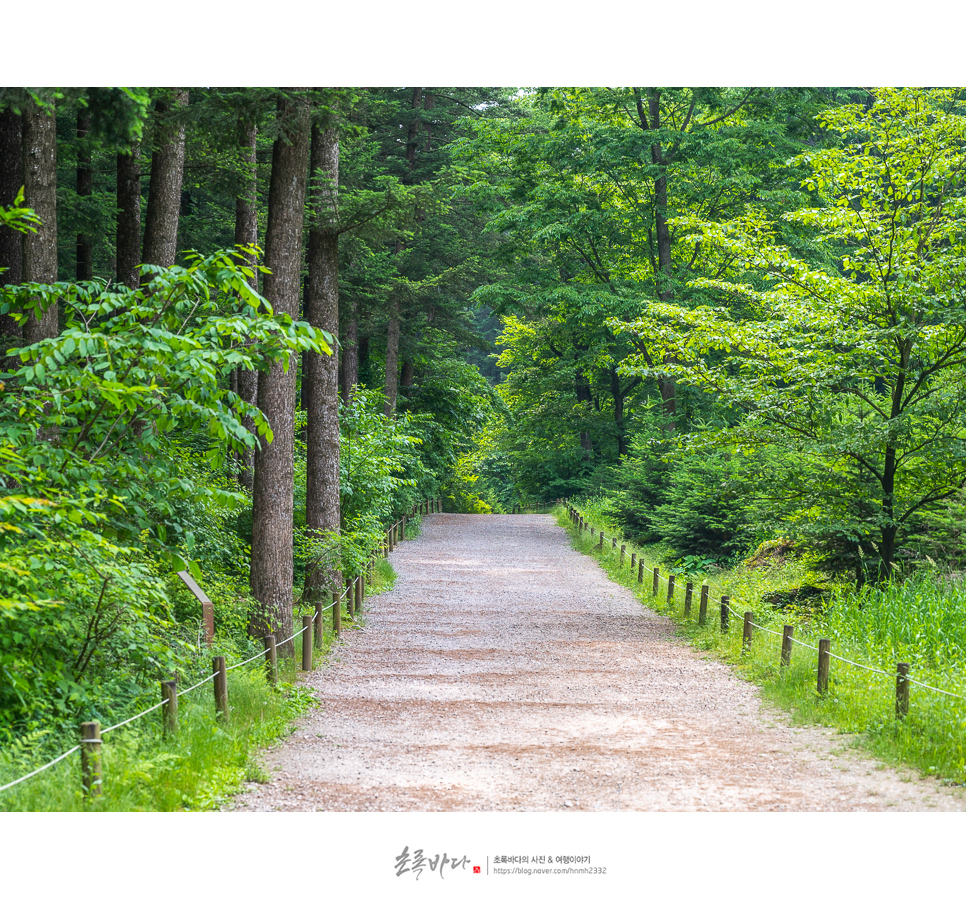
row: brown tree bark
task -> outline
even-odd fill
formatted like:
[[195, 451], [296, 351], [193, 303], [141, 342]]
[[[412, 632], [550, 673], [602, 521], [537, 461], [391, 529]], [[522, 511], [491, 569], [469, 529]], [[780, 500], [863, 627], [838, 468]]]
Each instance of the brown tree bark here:
[[610, 386], [614, 404], [614, 415], [618, 453], [622, 457], [627, 455], [629, 446], [626, 430], [625, 411], [625, 403], [627, 395], [640, 383], [640, 378], [632, 379], [628, 385], [622, 388], [620, 379], [615, 365], [610, 367]]
[[[304, 359], [303, 379], [306, 383], [307, 442], [306, 527], [309, 534], [340, 533], [340, 439], [338, 393], [339, 355], [338, 347], [339, 325], [339, 234], [336, 217], [339, 170], [339, 133], [337, 127], [322, 128], [315, 126], [312, 133], [311, 164], [314, 220], [308, 239], [308, 275], [305, 319], [314, 327], [332, 333], [336, 339], [331, 356], [307, 351]], [[341, 566], [326, 569], [313, 565], [306, 573], [307, 598], [319, 606], [327, 591], [342, 590]]]
[[[356, 378], [359, 383], [365, 382], [367, 385], [371, 385], [371, 375], [369, 366], [370, 346], [370, 335], [361, 335], [361, 332], [357, 332], [357, 339], [358, 343], [357, 352], [357, 357]], [[360, 316], [359, 328], [361, 331], [362, 325]]]
[[[44, 110], [32, 101], [24, 108], [22, 128], [25, 204], [34, 210], [43, 223], [38, 232], [25, 234], [23, 240], [23, 281], [53, 284], [58, 280], [56, 187], [56, 120], [53, 112]], [[32, 316], [23, 328], [24, 342], [35, 343], [58, 335], [59, 322], [57, 305], [53, 305], [44, 312], [39, 320]]]
[[156, 103], [153, 151], [145, 224], [142, 262], [168, 268], [176, 262], [178, 225], [180, 211], [185, 151], [185, 130], [176, 113], [176, 107], [186, 106], [188, 102], [188, 91], [179, 90], [174, 95], [173, 104], [161, 99]]
[[[274, 436], [271, 443], [263, 442], [255, 457], [253, 500], [253, 536], [251, 558], [251, 588], [260, 612], [250, 625], [256, 634], [275, 633], [280, 653], [294, 655], [292, 617], [294, 565], [293, 561], [294, 439], [295, 391], [297, 372], [297, 356], [292, 354], [286, 372], [281, 361], [258, 377], [258, 405], [268, 420]], [[272, 273], [264, 277], [263, 293], [276, 312], [296, 317], [299, 309], [301, 254], [309, 152], [309, 109], [305, 100], [287, 97], [279, 102], [277, 117], [286, 129], [274, 144], [269, 195], [265, 261]]]
[[[235, 245], [256, 246], [258, 241], [257, 210], [257, 176], [256, 167], [257, 127], [254, 122], [242, 120], [239, 125], [239, 142], [245, 173], [243, 193], [236, 197]], [[235, 391], [240, 398], [253, 406], [257, 405], [257, 371], [238, 368], [234, 385]], [[238, 481], [241, 486], [249, 490], [253, 489], [253, 473], [255, 452], [253, 448], [242, 452], [238, 458], [240, 465]], [[250, 433], [255, 434], [254, 420], [245, 418], [245, 427]], [[249, 256], [246, 260], [253, 268], [256, 262], [256, 256]], [[257, 287], [257, 277], [251, 283]]]
[[[398, 366], [401, 310], [398, 297], [394, 297], [390, 300], [387, 333], [384, 396], [384, 413], [391, 418], [396, 412], [399, 378], [399, 370]], [[414, 87], [412, 91], [412, 102], [413, 116], [409, 122], [407, 134], [406, 155], [408, 167], [404, 182], [408, 183], [412, 181], [412, 173], [415, 167], [419, 136], [422, 120], [418, 113], [423, 101], [423, 87]], [[401, 241], [397, 241], [395, 249], [397, 257], [405, 250], [405, 244]], [[417, 223], [421, 219], [417, 212]]]
[[398, 359], [400, 328], [400, 305], [397, 297], [390, 304], [387, 337], [385, 369], [384, 410], [386, 416], [391, 417], [395, 416], [398, 387]]
[[[0, 205], [11, 207], [23, 183], [23, 170], [21, 116], [8, 109], [0, 113]], [[0, 285], [19, 285], [23, 279], [23, 259], [22, 246], [23, 234], [11, 228], [0, 226], [0, 268], [7, 269], [0, 274]], [[8, 316], [0, 314], [0, 369], [8, 367], [10, 363], [5, 357], [6, 349], [23, 346], [23, 337], [20, 325]]]
[[[78, 109], [76, 123], [76, 138], [78, 143], [76, 175], [76, 191], [79, 198], [89, 198], [93, 193], [93, 174], [90, 148], [86, 140], [91, 124], [90, 109], [82, 107]], [[82, 231], [77, 234], [76, 247], [76, 277], [78, 281], [93, 281], [93, 246], [90, 234]]]
[[[667, 179], [667, 171], [660, 142], [651, 145], [652, 164], [657, 167], [657, 177], [655, 181], [655, 228], [658, 252], [658, 297], [665, 302], [673, 300], [671, 280], [673, 269], [672, 263], [670, 230], [667, 219], [668, 202]], [[658, 383], [666, 418], [665, 430], [673, 431], [676, 412], [676, 383], [673, 377], [660, 377]], [[648, 93], [648, 103], [651, 129], [656, 130], [661, 129], [660, 91], [654, 89]]]
[[403, 361], [400, 378], [400, 386], [405, 388], [412, 387], [414, 380], [414, 365], [408, 358]]
[[134, 290], [140, 283], [139, 270], [141, 247], [141, 192], [140, 145], [134, 145], [129, 153], [122, 153], [117, 155], [117, 196], [116, 255], [115, 277], [118, 282]]
[[353, 388], [358, 385], [359, 348], [357, 339], [358, 335], [358, 305], [353, 303], [350, 310], [350, 317], [346, 330], [340, 337], [340, 390], [343, 403], [347, 405], [351, 403]]
[[[659, 300], [667, 302], [673, 299], [673, 291], [671, 282], [673, 271], [670, 228], [667, 219], [668, 202], [667, 179], [667, 166], [661, 144], [657, 142], [651, 145], [651, 163], [656, 167], [654, 189], [655, 232], [658, 258], [658, 276], [655, 280]], [[660, 103], [662, 92], [658, 89], [648, 90], [646, 112], [640, 90], [635, 87], [634, 92], [640, 126], [643, 131], [657, 131], [662, 127]], [[676, 401], [676, 383], [674, 378], [662, 376], [658, 380], [658, 386], [662, 399], [665, 416], [665, 430], [671, 432], [675, 429]]]
[[[419, 130], [422, 122], [418, 114], [414, 114], [408, 125], [406, 154], [410, 174], [415, 166], [416, 153], [418, 148], [418, 140]], [[422, 100], [423, 88], [417, 87], [412, 90], [412, 108], [415, 112], [420, 108]]]
[[[578, 370], [575, 376], [575, 394], [578, 402], [584, 402], [592, 406], [593, 402], [591, 388], [589, 382], [582, 372]], [[579, 434], [581, 447], [587, 460], [592, 462], [593, 458], [593, 443], [589, 432], [581, 431]]]

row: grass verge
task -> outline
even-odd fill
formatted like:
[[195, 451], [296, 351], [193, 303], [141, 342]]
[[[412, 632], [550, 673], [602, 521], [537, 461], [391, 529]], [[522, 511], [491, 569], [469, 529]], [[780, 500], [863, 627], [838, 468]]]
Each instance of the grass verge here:
[[[0, 811], [42, 812], [101, 811], [117, 812], [210, 810], [222, 806], [245, 782], [266, 780], [256, 758], [257, 752], [291, 733], [293, 722], [313, 705], [311, 691], [298, 685], [301, 637], [295, 640], [295, 656], [279, 660], [279, 684], [272, 688], [259, 661], [228, 671], [229, 720], [217, 719], [210, 682], [179, 698], [179, 732], [165, 737], [159, 710], [105, 736], [102, 745], [102, 795], [92, 798], [82, 792], [79, 751], [41, 773], [0, 794]], [[42, 732], [0, 752], [0, 787], [50, 759]], [[366, 587], [367, 598], [391, 590], [397, 576], [387, 559], [377, 559], [372, 584]], [[336, 640], [330, 616], [324, 624], [322, 642], [313, 649], [314, 667], [323, 666]], [[342, 621], [343, 631], [364, 626], [364, 607], [353, 622]]]
[[[630, 589], [646, 606], [675, 620], [679, 631], [693, 646], [731, 664], [738, 674], [762, 687], [764, 697], [792, 714], [794, 720], [836, 728], [885, 761], [910, 765], [953, 786], [966, 784], [966, 699], [966, 680], [956, 656], [914, 655], [916, 644], [897, 645], [882, 638], [876, 645], [867, 621], [834, 604], [826, 614], [779, 610], [762, 599], [802, 580], [793, 560], [772, 568], [734, 569], [695, 579], [690, 613], [685, 612], [685, 578], [678, 576], [673, 596], [668, 599], [668, 570], [649, 552], [618, 536], [616, 550], [611, 543], [616, 531], [608, 524], [602, 549], [599, 534], [603, 521], [590, 519], [596, 533], [576, 530], [563, 506], [555, 513], [558, 521], [570, 534], [574, 548], [595, 558], [612, 580]], [[909, 714], [901, 720], [896, 717], [896, 650], [915, 663], [910, 677], [958, 696], [954, 697], [912, 684]], [[827, 693], [817, 693], [817, 639], [830, 638], [832, 654], [858, 663], [861, 667], [832, 658]], [[806, 644], [794, 644], [789, 667], [780, 666], [781, 632], [786, 623], [795, 627], [795, 638]], [[708, 605], [706, 625], [698, 625], [700, 586], [707, 583], [713, 600]], [[750, 646], [746, 648], [742, 639], [744, 611], [752, 610], [756, 626]], [[720, 596], [731, 596], [729, 630], [721, 631]], [[894, 616], [896, 634], [913, 634], [900, 611]], [[653, 592], [653, 568], [660, 570], [658, 593]], [[921, 635], [919, 646], [938, 643]], [[629, 564], [633, 552], [639, 564], [632, 572]], [[639, 580], [641, 558], [644, 562], [643, 580]], [[626, 545], [623, 565], [619, 546]]]

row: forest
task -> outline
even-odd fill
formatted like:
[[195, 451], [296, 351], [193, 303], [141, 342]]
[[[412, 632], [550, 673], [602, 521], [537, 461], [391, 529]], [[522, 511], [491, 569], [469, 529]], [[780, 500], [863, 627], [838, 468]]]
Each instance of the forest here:
[[[501, 514], [535, 502], [571, 500], [678, 572], [699, 577], [749, 566], [789, 566], [772, 605], [810, 621], [912, 586], [934, 606], [964, 611], [923, 655], [955, 667], [966, 653], [966, 605], [959, 583], [966, 547], [966, 91], [957, 88], [579, 87], [171, 88], [0, 88], [0, 743], [26, 757], [59, 751], [80, 720], [120, 718], [155, 700], [157, 680], [204, 672], [196, 604], [176, 574], [188, 570], [215, 603], [216, 646], [239, 661], [274, 633], [282, 655], [294, 656], [293, 624], [301, 605], [320, 603], [364, 571], [390, 524], [423, 499], [440, 496], [445, 513]], [[929, 633], [928, 624], [881, 645], [911, 655]]]

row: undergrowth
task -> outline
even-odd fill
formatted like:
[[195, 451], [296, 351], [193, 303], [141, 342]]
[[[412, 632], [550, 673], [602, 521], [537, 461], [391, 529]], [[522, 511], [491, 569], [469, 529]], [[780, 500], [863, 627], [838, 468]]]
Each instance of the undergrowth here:
[[[267, 780], [256, 758], [257, 752], [289, 734], [294, 721], [313, 705], [311, 692], [298, 684], [302, 637], [295, 639], [295, 656], [279, 659], [279, 683], [272, 688], [260, 660], [228, 672], [229, 717], [226, 722], [216, 716], [211, 683], [179, 697], [178, 734], [164, 736], [160, 709], [103, 737], [102, 749], [102, 795], [90, 798], [82, 790], [78, 751], [39, 774], [0, 794], [0, 811], [110, 811], [114, 812], [211, 810], [222, 806], [246, 782]], [[52, 759], [48, 733], [36, 732], [8, 745], [0, 755], [0, 787]], [[387, 559], [377, 559], [371, 585], [366, 586], [367, 598], [392, 589], [397, 576]], [[323, 666], [336, 642], [330, 611], [326, 611], [322, 642], [313, 649], [314, 667]], [[343, 614], [342, 631], [357, 629], [364, 625], [364, 607], [351, 622]], [[78, 740], [62, 733], [57, 740], [62, 751], [71, 748]], [[406, 533], [416, 536], [418, 522]], [[296, 623], [303, 611], [296, 609]]]

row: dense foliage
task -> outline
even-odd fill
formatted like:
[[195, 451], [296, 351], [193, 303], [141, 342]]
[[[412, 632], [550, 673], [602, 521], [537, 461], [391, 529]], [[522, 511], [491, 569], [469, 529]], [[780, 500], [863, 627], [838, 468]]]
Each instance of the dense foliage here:
[[[738, 88], [388, 88], [333, 90], [116, 88], [0, 91], [0, 144], [18, 152], [0, 171], [0, 296], [0, 738], [137, 708], [158, 678], [202, 668], [196, 606], [171, 575], [187, 566], [216, 603], [217, 643], [232, 654], [249, 652], [263, 614], [250, 576], [260, 545], [252, 458], [288, 425], [291, 546], [295, 603], [313, 570], [351, 577], [362, 571], [389, 523], [423, 497], [441, 494], [447, 512], [500, 513], [526, 502], [577, 496], [681, 570], [706, 571], [781, 546], [836, 592], [938, 565], [956, 569], [966, 554], [966, 319], [965, 315], [966, 117], [962, 91]], [[320, 281], [306, 245], [283, 307], [264, 296], [284, 279], [267, 265], [267, 225], [281, 213], [280, 154], [303, 143], [305, 195], [293, 206], [292, 237], [335, 239], [337, 271]], [[307, 356], [337, 354], [339, 385], [329, 431], [338, 447], [336, 525], [310, 528], [317, 426]], [[295, 411], [272, 422], [259, 382], [298, 365]], [[131, 269], [129, 251], [146, 252], [148, 228], [168, 239], [172, 260]], [[337, 298], [331, 329], [311, 324], [309, 292], [326, 289]], [[338, 156], [322, 170], [321, 140], [335, 136]], [[45, 136], [52, 156], [45, 181], [36, 152]]]
[[964, 486], [962, 228], [965, 111], [960, 90], [627, 90], [548, 90], [523, 97], [517, 118], [482, 124], [461, 151], [497, 176], [501, 207], [492, 219], [505, 274], [476, 295], [503, 316], [500, 364], [507, 374], [499, 387], [510, 414], [493, 420], [484, 443], [488, 458], [507, 461], [520, 488], [535, 498], [604, 494], [616, 520], [638, 538], [665, 546], [669, 558], [691, 553], [727, 561], [770, 539], [792, 539], [829, 572], [882, 581], [916, 564], [927, 546], [951, 563], [965, 547], [942, 539]]

